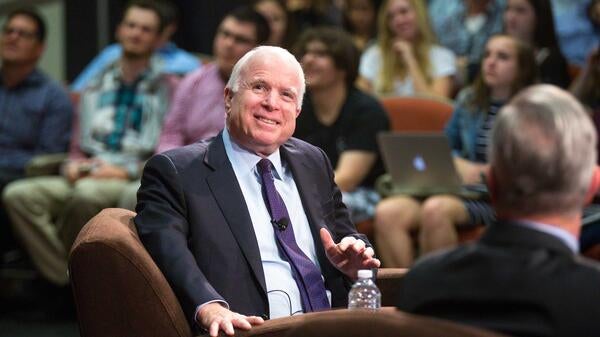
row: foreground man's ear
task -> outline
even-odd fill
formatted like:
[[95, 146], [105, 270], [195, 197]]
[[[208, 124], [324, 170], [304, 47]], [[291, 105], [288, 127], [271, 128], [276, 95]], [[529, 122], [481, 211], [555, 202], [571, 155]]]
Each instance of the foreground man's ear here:
[[592, 176], [588, 190], [586, 195], [585, 202], [586, 206], [592, 202], [600, 187], [600, 167], [596, 166], [592, 175]]

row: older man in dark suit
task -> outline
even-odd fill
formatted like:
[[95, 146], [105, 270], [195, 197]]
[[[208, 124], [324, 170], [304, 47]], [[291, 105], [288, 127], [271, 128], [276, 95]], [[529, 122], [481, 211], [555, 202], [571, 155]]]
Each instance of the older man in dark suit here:
[[235, 66], [225, 90], [226, 129], [215, 138], [163, 153], [152, 158], [146, 165], [138, 198], [136, 223], [141, 239], [171, 284], [186, 314], [215, 336], [221, 330], [233, 335], [234, 327], [246, 329], [269, 318], [345, 305], [349, 283], [359, 269], [380, 266], [365, 238], [357, 233], [341, 200], [341, 194], [334, 182], [331, 165], [323, 151], [302, 141], [292, 138], [305, 89], [304, 75], [299, 64], [291, 54], [279, 47], [258, 47], [244, 56]]
[[428, 256], [415, 265], [405, 278], [397, 306], [402, 310], [454, 320], [518, 336], [600, 336], [600, 265], [577, 255], [582, 208], [597, 191], [600, 174], [596, 166], [595, 144], [597, 136], [589, 117], [579, 103], [567, 92], [549, 85], [540, 85], [527, 88], [501, 110], [493, 128], [490, 155], [490, 193], [500, 221], [489, 227], [479, 242], [447, 252]]

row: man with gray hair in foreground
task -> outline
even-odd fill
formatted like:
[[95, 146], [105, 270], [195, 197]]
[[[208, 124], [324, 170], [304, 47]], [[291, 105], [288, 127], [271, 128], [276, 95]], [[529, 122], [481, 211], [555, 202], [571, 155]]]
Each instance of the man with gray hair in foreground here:
[[427, 256], [416, 264], [404, 279], [398, 303], [400, 310], [457, 321], [517, 336], [600, 336], [600, 265], [578, 255], [578, 238], [580, 230], [582, 208], [597, 191], [600, 174], [596, 166], [596, 132], [589, 117], [579, 103], [569, 93], [550, 85], [537, 85], [524, 90], [500, 111], [493, 129], [490, 150], [490, 170], [488, 177], [491, 197], [498, 216], [498, 222], [489, 227], [478, 242], [449, 251]]
[[221, 329], [231, 336], [235, 328], [248, 329], [266, 319], [346, 305], [348, 290], [359, 269], [379, 267], [379, 263], [365, 237], [357, 233], [341, 200], [341, 194], [333, 179], [333, 171], [325, 153], [316, 147], [292, 137], [306, 87], [301, 66], [291, 54], [282, 48], [262, 46], [251, 50], [236, 63], [224, 92], [226, 115], [226, 128], [215, 138], [165, 152], [150, 159], [145, 167], [138, 196], [136, 224], [141, 240], [172, 286], [186, 315], [215, 337]]

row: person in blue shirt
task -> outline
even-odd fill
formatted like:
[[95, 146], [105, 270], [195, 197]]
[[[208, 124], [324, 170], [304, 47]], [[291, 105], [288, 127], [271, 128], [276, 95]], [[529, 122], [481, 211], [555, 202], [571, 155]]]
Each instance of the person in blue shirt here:
[[[68, 95], [60, 85], [36, 68], [38, 61], [44, 52], [46, 30], [44, 22], [39, 14], [29, 9], [18, 9], [9, 14], [0, 34], [0, 58], [2, 65], [0, 69], [0, 193], [8, 183], [24, 177], [26, 165], [37, 155], [66, 152], [71, 132], [72, 106]], [[0, 205], [0, 252], [15, 249], [4, 207]]]
[[552, 4], [557, 38], [562, 52], [566, 58], [569, 64], [573, 64], [582, 67], [585, 65], [586, 57], [600, 42], [600, 35], [594, 29], [593, 25], [587, 17], [586, 10], [592, 1], [586, 0], [575, 1], [569, 0], [551, 0]]
[[[184, 75], [200, 67], [201, 63], [196, 56], [188, 52], [177, 47], [170, 39], [177, 29], [178, 16], [176, 8], [171, 4], [165, 1], [159, 2], [161, 9], [165, 27], [157, 44], [156, 54], [162, 61], [162, 71], [169, 74]], [[121, 57], [122, 47], [119, 43], [115, 43], [108, 46], [97, 55], [76, 78], [71, 85], [71, 90], [76, 91], [82, 91], [90, 82], [94, 78], [109, 65]]]

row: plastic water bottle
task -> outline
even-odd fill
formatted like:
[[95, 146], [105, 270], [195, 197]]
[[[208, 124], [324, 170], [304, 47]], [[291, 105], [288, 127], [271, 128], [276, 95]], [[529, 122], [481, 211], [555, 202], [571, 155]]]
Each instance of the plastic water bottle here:
[[381, 295], [380, 291], [372, 279], [373, 275], [372, 270], [365, 270], [358, 270], [358, 279], [352, 287], [348, 296], [348, 309], [365, 309], [375, 311], [381, 307]]

